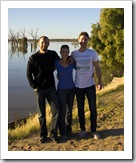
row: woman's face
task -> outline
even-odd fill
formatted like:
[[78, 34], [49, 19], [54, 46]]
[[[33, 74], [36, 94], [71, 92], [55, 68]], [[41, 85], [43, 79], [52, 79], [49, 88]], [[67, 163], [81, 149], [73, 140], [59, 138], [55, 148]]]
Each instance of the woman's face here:
[[68, 48], [65, 48], [61, 49], [60, 53], [62, 58], [67, 58], [69, 54], [69, 49]]

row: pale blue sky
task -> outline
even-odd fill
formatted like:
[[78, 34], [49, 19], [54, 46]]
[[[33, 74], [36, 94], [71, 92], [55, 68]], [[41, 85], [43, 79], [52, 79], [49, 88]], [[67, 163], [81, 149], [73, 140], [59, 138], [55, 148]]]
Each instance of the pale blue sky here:
[[90, 36], [91, 31], [91, 27], [92, 23], [95, 23], [99, 21], [100, 12], [101, 8], [9, 8], [8, 11], [8, 28], [13, 30], [15, 32], [25, 29], [27, 38], [31, 38], [30, 33], [29, 35], [28, 31], [30, 32], [32, 28], [35, 32], [37, 28], [39, 28], [38, 33], [39, 38], [42, 35], [46, 35], [50, 38], [77, 38], [80, 32], [83, 31], [87, 31]]

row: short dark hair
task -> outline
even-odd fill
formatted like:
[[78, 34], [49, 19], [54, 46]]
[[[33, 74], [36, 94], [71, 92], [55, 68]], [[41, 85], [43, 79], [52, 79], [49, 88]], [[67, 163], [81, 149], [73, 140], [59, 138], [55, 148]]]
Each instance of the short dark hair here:
[[69, 50], [69, 46], [67, 45], [62, 45], [60, 49], [61, 51], [64, 47], [65, 48]]
[[41, 38], [48, 39], [48, 40], [50, 39], [46, 36], [42, 36], [37, 40], [39, 41], [37, 41], [38, 43]]
[[89, 34], [86, 32], [82, 32], [79, 34], [79, 38], [82, 34], [83, 35], [89, 38]]

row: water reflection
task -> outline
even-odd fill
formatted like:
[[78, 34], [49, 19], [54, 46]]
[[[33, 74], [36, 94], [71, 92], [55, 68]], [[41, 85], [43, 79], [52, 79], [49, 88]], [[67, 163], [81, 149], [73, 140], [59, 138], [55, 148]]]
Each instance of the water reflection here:
[[18, 52], [20, 52], [24, 55], [28, 52], [27, 47], [28, 46], [19, 46], [18, 48]]
[[31, 43], [31, 53], [32, 53], [36, 52], [37, 48], [37, 42], [35, 41]]

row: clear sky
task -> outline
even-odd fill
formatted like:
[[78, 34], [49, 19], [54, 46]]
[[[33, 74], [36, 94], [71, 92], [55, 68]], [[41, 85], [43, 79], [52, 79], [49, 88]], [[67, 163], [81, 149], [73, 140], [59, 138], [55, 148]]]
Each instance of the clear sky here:
[[26, 33], [25, 33], [28, 38], [31, 38], [30, 33], [29, 35], [28, 31], [30, 32], [32, 28], [34, 32], [39, 28], [38, 33], [38, 38], [42, 35], [46, 35], [50, 38], [77, 38], [80, 32], [83, 31], [87, 31], [90, 36], [91, 31], [91, 27], [92, 23], [97, 23], [99, 20], [100, 12], [100, 8], [9, 8], [8, 11], [8, 30], [11, 29], [16, 33], [16, 32], [20, 31], [21, 28], [22, 32], [25, 28]]

